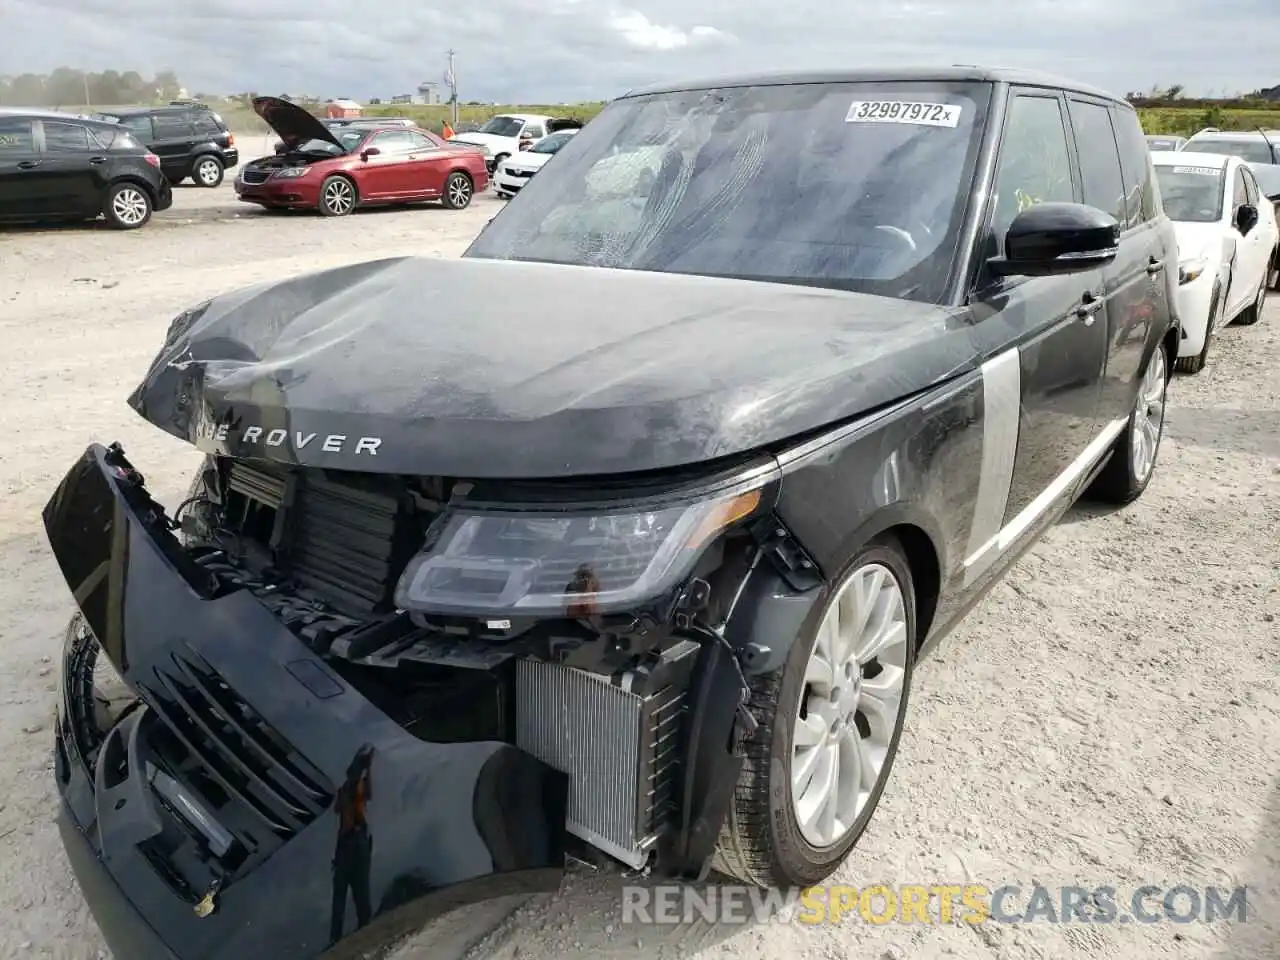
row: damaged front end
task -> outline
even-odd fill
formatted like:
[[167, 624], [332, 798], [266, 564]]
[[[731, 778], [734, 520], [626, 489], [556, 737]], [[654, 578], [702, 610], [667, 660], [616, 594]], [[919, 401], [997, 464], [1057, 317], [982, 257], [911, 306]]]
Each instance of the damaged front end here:
[[56, 753], [64, 843], [100, 926], [118, 956], [198, 958], [347, 955], [394, 939], [452, 908], [482, 899], [557, 888], [567, 853], [602, 852], [635, 869], [704, 877], [741, 765], [735, 747], [746, 687], [739, 656], [725, 640], [726, 626], [773, 523], [779, 471], [772, 458], [651, 482], [500, 483], [355, 473], [213, 455], [173, 517], [164, 513], [120, 448], [94, 445], [70, 471], [44, 511], [47, 536], [80, 609], [66, 640]]

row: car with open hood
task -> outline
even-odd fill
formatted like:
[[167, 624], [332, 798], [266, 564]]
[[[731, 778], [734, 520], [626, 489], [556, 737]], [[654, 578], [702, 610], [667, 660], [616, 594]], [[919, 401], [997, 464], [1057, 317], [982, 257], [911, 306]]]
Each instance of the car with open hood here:
[[[1154, 475], [1178, 330], [1172, 314], [1177, 250], [1134, 109], [1105, 91], [1035, 74], [958, 67], [754, 76], [649, 88], [615, 100], [491, 220], [460, 259], [396, 257], [290, 277], [207, 299], [176, 316], [129, 403], [142, 418], [208, 454], [185, 499], [166, 509], [119, 444], [93, 444], [69, 468], [43, 513], [49, 543], [78, 607], [65, 640], [55, 759], [62, 837], [80, 884], [117, 955], [162, 958], [354, 955], [474, 899], [557, 888], [569, 855], [685, 879], [718, 871], [761, 886], [810, 886], [833, 874], [864, 831], [889, 780], [917, 663], [1084, 491], [1119, 504], [1140, 497]], [[501, 289], [555, 308], [513, 322]], [[94, 679], [104, 673], [129, 693], [98, 710]]]
[[490, 118], [477, 131], [456, 133], [449, 142], [478, 146], [487, 151], [489, 170], [493, 172], [503, 160], [529, 149], [549, 134], [565, 130], [582, 128], [583, 124], [579, 120], [542, 115], [520, 114], [502, 114]]
[[281, 144], [272, 155], [244, 164], [234, 184], [238, 199], [270, 209], [314, 209], [326, 216], [344, 216], [363, 206], [437, 200], [453, 210], [467, 207], [476, 193], [487, 188], [489, 177], [483, 153], [477, 149], [452, 145], [429, 132], [393, 123], [331, 127], [298, 105], [276, 97], [260, 97], [253, 100], [254, 111], [279, 135]]
[[1180, 342], [1176, 369], [1197, 374], [1205, 365], [1215, 330], [1228, 323], [1251, 325], [1260, 321], [1268, 289], [1276, 283], [1275, 274], [1280, 265], [1280, 233], [1273, 204], [1263, 193], [1249, 164], [1234, 155], [1185, 150], [1152, 154], [1164, 208], [1175, 225], [1179, 251], [1178, 313], [1185, 335]]

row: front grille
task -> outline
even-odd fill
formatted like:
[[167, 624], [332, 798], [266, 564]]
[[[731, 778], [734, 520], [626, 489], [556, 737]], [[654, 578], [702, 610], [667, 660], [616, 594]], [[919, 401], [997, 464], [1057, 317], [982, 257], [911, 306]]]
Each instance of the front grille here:
[[[369, 614], [389, 604], [394, 583], [414, 546], [412, 525], [403, 522], [402, 500], [395, 495], [329, 479], [318, 471], [290, 471], [262, 464], [234, 461], [227, 475], [229, 493], [275, 511], [269, 530], [259, 525], [255, 534], [270, 545], [276, 564], [294, 583], [352, 615]], [[227, 519], [235, 525], [253, 514], [232, 496]]]
[[644, 697], [623, 689], [607, 677], [560, 665], [522, 659], [516, 669], [516, 745], [569, 776], [568, 831], [638, 869], [644, 865], [672, 805], [679, 759], [678, 738], [686, 698], [682, 687], [666, 685]]
[[241, 174], [242, 183], [256, 185], [264, 183], [270, 178], [272, 171], [267, 170], [244, 169]]
[[290, 516], [290, 559], [294, 578], [300, 585], [343, 600], [353, 612], [371, 612], [388, 598], [393, 576], [399, 502], [393, 497], [331, 482], [316, 475], [307, 477]]
[[284, 841], [312, 823], [327, 807], [334, 795], [333, 784], [301, 756], [203, 660], [192, 652], [173, 655], [169, 663], [155, 670], [152, 681], [142, 684], [145, 699], [183, 749], [164, 752], [167, 767], [220, 810], [231, 804], [242, 817], [227, 818], [230, 827], [256, 823]]

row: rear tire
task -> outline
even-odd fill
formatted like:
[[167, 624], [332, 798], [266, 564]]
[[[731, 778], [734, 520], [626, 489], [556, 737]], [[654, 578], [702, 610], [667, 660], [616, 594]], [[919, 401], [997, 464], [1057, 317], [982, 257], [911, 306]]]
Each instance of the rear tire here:
[[333, 175], [326, 178], [321, 185], [318, 207], [323, 216], [336, 217], [349, 215], [358, 204], [358, 195], [354, 182], [342, 175]]
[[[854, 555], [807, 620], [780, 671], [751, 678], [749, 708], [759, 727], [744, 743], [745, 766], [718, 842], [712, 866], [722, 874], [764, 887], [807, 887], [823, 881], [841, 865], [869, 823], [888, 779], [901, 734], [917, 645], [914, 588], [910, 569], [896, 539], [886, 538], [868, 544]], [[829, 807], [815, 806], [814, 793], [825, 773], [836, 786]], [[876, 634], [883, 640], [891, 634], [895, 639], [882, 645], [878, 656], [845, 658], [835, 650], [874, 650]], [[841, 615], [850, 629], [841, 645]]]
[[217, 188], [224, 180], [224, 166], [220, 159], [210, 154], [205, 154], [197, 158], [192, 169], [192, 178], [196, 185], [205, 188]]
[[1277, 246], [1272, 255], [1268, 269], [1267, 280], [1267, 284], [1270, 289], [1276, 291], [1280, 291], [1280, 246]]
[[1154, 473], [1165, 420], [1167, 389], [1169, 378], [1165, 346], [1161, 344], [1153, 353], [1144, 372], [1127, 425], [1116, 441], [1109, 460], [1090, 488], [1089, 493], [1094, 498], [1117, 505], [1129, 504], [1142, 495]]
[[103, 205], [104, 218], [114, 229], [127, 230], [138, 229], [146, 224], [151, 218], [153, 211], [153, 203], [146, 189], [133, 182], [116, 183], [108, 188]]
[[461, 172], [454, 172], [447, 177], [442, 197], [442, 201], [445, 207], [456, 210], [464, 209], [470, 205], [474, 194], [474, 186], [469, 176]]

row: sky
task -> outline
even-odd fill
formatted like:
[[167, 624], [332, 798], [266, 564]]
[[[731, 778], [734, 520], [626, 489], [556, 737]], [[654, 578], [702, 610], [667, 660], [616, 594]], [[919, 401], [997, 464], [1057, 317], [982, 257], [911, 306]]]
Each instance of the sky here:
[[1122, 93], [1181, 83], [1190, 95], [1220, 96], [1280, 84], [1280, 0], [833, 0], [620, 0], [359, 0], [59, 0], [0, 0], [0, 73], [46, 73], [60, 65], [86, 70], [174, 70], [189, 93], [283, 93], [364, 99], [412, 92], [422, 80], [442, 81], [449, 47], [455, 48], [460, 100], [549, 103], [610, 99], [638, 86], [675, 79], [809, 67], [971, 64], [1042, 69]]

